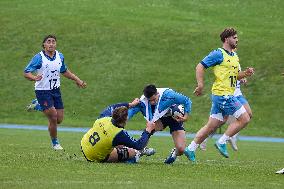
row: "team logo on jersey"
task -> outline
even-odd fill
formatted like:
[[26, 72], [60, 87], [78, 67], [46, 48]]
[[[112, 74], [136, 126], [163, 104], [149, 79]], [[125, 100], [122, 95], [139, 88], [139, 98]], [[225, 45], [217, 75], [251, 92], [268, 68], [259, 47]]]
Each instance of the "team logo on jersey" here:
[[232, 65], [233, 69], [237, 69], [239, 67], [237, 66], [233, 66]]

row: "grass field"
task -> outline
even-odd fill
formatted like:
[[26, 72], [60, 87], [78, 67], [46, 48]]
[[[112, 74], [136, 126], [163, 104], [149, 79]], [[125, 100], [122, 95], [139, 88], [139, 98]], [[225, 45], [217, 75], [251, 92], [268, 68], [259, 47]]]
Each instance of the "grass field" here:
[[[110, 104], [130, 100], [141, 95], [143, 87], [149, 83], [154, 83], [159, 87], [170, 87], [189, 96], [193, 103], [189, 132], [196, 132], [207, 120], [210, 107], [210, 90], [213, 76], [210, 70], [206, 74], [205, 96], [195, 97], [192, 93], [195, 87], [195, 65], [212, 50], [220, 46], [219, 34], [226, 26], [234, 26], [239, 32], [239, 45], [238, 52], [242, 67], [252, 66], [256, 67], [256, 74], [250, 79], [247, 87], [243, 87], [243, 91], [250, 103], [253, 111], [254, 117], [248, 128], [243, 131], [243, 135], [251, 135], [284, 137], [283, 123], [281, 118], [284, 114], [283, 108], [284, 104], [284, 80], [280, 73], [284, 71], [283, 57], [284, 21], [284, 0], [260, 0], [236, 1], [232, 2], [223, 0], [213, 2], [208, 0], [145, 0], [141, 1], [135, 0], [77, 0], [46, 1], [40, 0], [0, 0], [0, 68], [1, 90], [0, 123], [36, 124], [47, 124], [46, 118], [40, 115], [36, 116], [24, 111], [25, 106], [34, 97], [33, 83], [23, 79], [23, 70], [34, 54], [41, 50], [41, 43], [44, 36], [51, 33], [58, 35], [58, 48], [65, 56], [65, 61], [68, 67], [88, 83], [88, 89], [80, 90], [70, 81], [63, 79], [62, 84], [63, 99], [65, 103], [65, 118], [63, 125], [70, 126], [89, 127], [102, 109]], [[143, 117], [138, 117], [131, 124], [131, 129], [140, 129], [144, 127]]]
[[157, 137], [153, 136], [150, 141], [150, 146], [155, 148], [157, 152], [154, 156], [148, 157], [142, 157], [138, 164], [109, 164], [89, 163], [82, 156], [80, 152], [80, 140], [83, 133], [60, 132], [61, 143], [65, 148], [66, 152], [58, 152], [51, 150], [48, 137], [46, 131], [0, 129], [0, 136], [1, 140], [0, 147], [1, 151], [0, 158], [0, 188], [30, 188], [129, 188], [214, 188], [218, 189], [223, 188], [237, 189], [242, 188], [260, 188], [264, 189], [283, 188], [284, 184], [283, 175], [276, 175], [274, 172], [284, 166], [284, 161], [283, 157], [284, 151], [282, 143], [238, 142], [240, 151], [234, 152], [229, 148], [230, 158], [226, 159], [220, 156], [213, 146], [213, 141], [209, 141], [207, 152], [197, 151], [198, 163], [193, 164], [184, 157], [180, 157], [173, 165], [164, 165], [163, 161], [168, 154], [173, 145], [170, 137]]
[[[27, 113], [24, 107], [34, 98], [33, 83], [23, 78], [23, 70], [33, 56], [40, 51], [43, 37], [48, 34], [54, 34], [58, 37], [57, 49], [63, 53], [67, 67], [88, 83], [87, 89], [79, 90], [72, 82], [62, 78], [62, 92], [65, 105], [65, 119], [62, 126], [90, 127], [102, 109], [109, 104], [131, 100], [141, 95], [143, 87], [147, 84], [154, 83], [159, 87], [169, 87], [181, 92], [190, 97], [193, 103], [191, 120], [186, 123], [186, 131], [195, 133], [207, 120], [210, 107], [210, 92], [213, 76], [211, 70], [206, 73], [204, 96], [196, 98], [192, 93], [195, 87], [195, 66], [212, 50], [220, 47], [219, 33], [226, 27], [233, 26], [238, 30], [239, 42], [238, 52], [242, 67], [253, 66], [257, 72], [242, 89], [252, 108], [254, 116], [248, 127], [242, 131], [242, 135], [246, 135], [284, 137], [284, 130], [282, 118], [284, 114], [284, 80], [281, 74], [284, 70], [283, 58], [284, 21], [284, 1], [280, 0], [214, 1], [204, 0], [51, 0], [0, 0], [0, 94], [1, 98], [0, 115], [0, 123], [47, 125], [47, 119], [40, 113]], [[36, 131], [0, 129], [0, 189], [5, 188], [124, 188], [225, 188], [235, 189], [266, 188], [283, 188], [284, 182], [283, 175], [277, 175], [273, 173], [284, 166], [284, 152], [283, 143], [239, 142], [240, 151], [236, 153], [230, 150], [230, 159], [225, 159], [218, 154], [210, 141], [212, 147], [205, 152], [197, 151], [198, 164], [192, 164], [185, 157], [181, 157], [174, 165], [164, 165], [163, 161], [173, 146], [170, 137], [153, 137], [150, 142], [151, 146], [157, 149], [157, 154], [152, 157], [143, 157], [138, 165], [88, 163], [81, 157], [79, 144], [83, 133], [60, 132], [59, 137], [66, 152], [56, 152], [51, 150], [47, 131]], [[128, 128], [142, 130], [146, 125], [141, 115], [130, 121]]]

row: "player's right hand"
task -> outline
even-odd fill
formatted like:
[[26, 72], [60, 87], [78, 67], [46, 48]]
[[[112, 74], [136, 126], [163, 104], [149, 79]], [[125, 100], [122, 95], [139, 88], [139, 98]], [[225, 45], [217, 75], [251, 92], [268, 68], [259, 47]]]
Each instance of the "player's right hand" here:
[[42, 75], [37, 75], [34, 77], [34, 81], [40, 81], [42, 79]]
[[203, 87], [199, 86], [197, 86], [194, 91], [193, 93], [197, 96], [201, 96], [202, 95]]
[[139, 104], [140, 100], [139, 98], [135, 98], [130, 104], [129, 102], [129, 108], [133, 107]]
[[153, 133], [151, 132], [155, 130], [155, 123], [153, 122], [147, 121], [146, 127], [146, 131], [150, 133]]

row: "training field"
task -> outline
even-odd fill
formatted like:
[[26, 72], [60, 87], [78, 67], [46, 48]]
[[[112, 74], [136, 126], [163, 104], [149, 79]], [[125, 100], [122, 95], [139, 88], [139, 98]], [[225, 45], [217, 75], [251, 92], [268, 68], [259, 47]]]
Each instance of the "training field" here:
[[284, 152], [283, 143], [244, 142], [240, 141], [239, 145], [240, 151], [234, 152], [229, 148], [230, 158], [226, 159], [220, 156], [213, 146], [213, 141], [209, 142], [207, 151], [197, 151], [198, 163], [193, 164], [184, 157], [179, 158], [173, 165], [164, 165], [163, 161], [172, 147], [172, 141], [170, 137], [160, 137], [154, 136], [150, 141], [150, 146], [156, 148], [157, 152], [154, 156], [148, 157], [142, 157], [140, 164], [109, 164], [89, 163], [82, 156], [80, 152], [80, 139], [84, 133], [60, 132], [61, 142], [66, 151], [64, 152], [58, 152], [51, 150], [47, 131], [0, 129], [0, 136], [1, 140], [0, 147], [1, 151], [0, 158], [0, 188], [75, 188], [174, 188], [228, 188], [233, 189], [248, 188], [265, 188], [269, 189], [278, 188], [283, 188], [284, 184], [283, 175], [278, 175], [273, 173], [284, 166], [284, 161], [283, 156]]
[[[153, 82], [158, 87], [169, 87], [190, 97], [192, 104], [191, 116], [185, 127], [188, 133], [195, 133], [206, 123], [211, 105], [210, 96], [213, 79], [212, 69], [206, 71], [204, 95], [199, 97], [194, 96], [193, 92], [196, 86], [195, 66], [212, 50], [221, 46], [219, 34], [226, 27], [237, 28], [239, 41], [237, 50], [243, 68], [251, 66], [255, 68], [255, 75], [248, 79], [248, 85], [242, 87], [242, 91], [250, 103], [253, 113], [253, 118], [246, 129], [240, 131], [243, 136], [267, 136], [284, 138], [284, 79], [281, 75], [284, 70], [284, 42], [284, 0], [237, 0], [233, 1], [221, 0], [216, 1], [208, 0], [48, 0], [0, 0], [0, 94], [1, 98], [0, 113], [0, 124], [47, 125], [47, 118], [40, 113], [32, 113], [25, 111], [25, 107], [34, 97], [34, 83], [26, 80], [23, 76], [23, 70], [34, 55], [40, 51], [44, 36], [54, 33], [57, 37], [57, 49], [64, 54], [65, 62], [70, 70], [75, 73], [89, 85], [81, 91], [72, 81], [62, 78], [61, 90], [65, 108], [64, 120], [61, 126], [89, 128], [102, 110], [110, 104], [129, 101], [140, 96], [145, 85]], [[80, 152], [80, 139], [84, 133], [59, 132], [59, 139], [66, 152], [56, 152], [50, 149], [50, 139], [47, 131], [0, 129], [0, 189], [25, 188], [29, 189], [48, 188], [86, 188], [90, 189], [111, 188], [161, 188], [177, 189], [190, 188], [263, 189], [284, 188], [284, 175], [276, 175], [274, 172], [284, 167], [284, 143], [238, 141], [240, 151], [234, 152], [229, 148], [230, 159], [222, 158], [213, 146], [213, 139], [209, 143], [207, 152], [197, 151], [197, 163], [193, 164], [184, 157], [179, 158], [173, 165], [164, 165], [163, 162], [173, 147], [171, 137], [152, 137], [149, 144], [158, 151], [153, 157], [143, 157], [138, 164], [102, 164], [86, 162]], [[129, 122], [128, 128], [132, 130], [142, 130], [146, 127], [144, 118], [140, 115]], [[188, 137], [187, 144], [192, 140]]]

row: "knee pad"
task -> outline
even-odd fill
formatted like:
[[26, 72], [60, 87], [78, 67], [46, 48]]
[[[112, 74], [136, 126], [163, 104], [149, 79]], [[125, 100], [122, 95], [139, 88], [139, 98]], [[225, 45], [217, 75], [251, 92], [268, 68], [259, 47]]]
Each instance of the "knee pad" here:
[[121, 161], [125, 161], [129, 158], [129, 154], [128, 149], [129, 148], [125, 147], [120, 148], [116, 147], [118, 157], [118, 161], [121, 162]]

